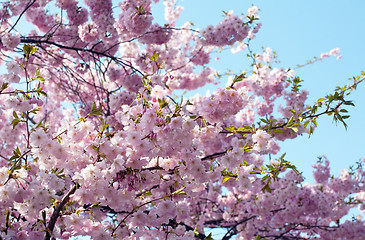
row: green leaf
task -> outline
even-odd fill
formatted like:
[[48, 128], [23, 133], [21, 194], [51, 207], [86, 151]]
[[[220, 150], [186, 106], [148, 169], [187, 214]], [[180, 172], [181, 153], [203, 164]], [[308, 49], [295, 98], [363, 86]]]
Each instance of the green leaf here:
[[184, 191], [181, 191], [175, 194], [182, 195], [186, 195], [188, 194]]
[[312, 122], [317, 128], [317, 122], [315, 118], [314, 120], [313, 118]]
[[9, 86], [7, 82], [3, 82], [1, 88], [0, 92], [6, 89], [7, 87], [8, 89], [8, 85]]
[[13, 129], [17, 126], [20, 121], [19, 119], [14, 119], [11, 123], [11, 124], [13, 127]]
[[18, 146], [15, 151], [18, 155], [19, 157], [21, 154], [21, 152]]
[[248, 142], [247, 141], [243, 148], [244, 151], [247, 152], [251, 150], [252, 148], [251, 144], [250, 146]]
[[288, 126], [292, 125], [294, 121], [293, 118], [294, 117], [291, 117], [288, 122], [287, 125]]
[[13, 114], [14, 118], [18, 119], [19, 118], [16, 112], [17, 111], [13, 111]]
[[162, 109], [168, 105], [168, 103], [164, 100], [158, 99], [158, 101], [160, 109]]
[[230, 179], [235, 178], [230, 176], [225, 176], [223, 180], [222, 179], [222, 184], [226, 182]]
[[266, 191], [270, 193], [273, 191], [271, 189], [268, 182], [261, 190], [264, 192]]
[[260, 235], [256, 235], [255, 240], [269, 240], [266, 238], [262, 238]]
[[310, 122], [310, 120], [308, 120], [304, 122], [303, 127], [306, 128]]
[[260, 180], [263, 181], [264, 181], [270, 177], [267, 175], [265, 176]]
[[29, 111], [30, 113], [37, 114], [38, 111], [40, 111], [40, 109], [36, 107], [36, 108], [33, 109]]
[[25, 55], [25, 58], [28, 60], [30, 56], [36, 52], [37, 50], [37, 48], [31, 45], [27, 44], [26, 43], [23, 47], [23, 51]]
[[99, 146], [91, 145], [91, 148], [95, 150], [96, 153], [99, 153], [100, 150], [99, 149], [100, 147]]
[[155, 55], [156, 57], [155, 56], [156, 60], [157, 60], [160, 55], [160, 52], [159, 52]]
[[12, 173], [16, 170], [20, 169], [21, 167], [21, 161], [16, 161], [18, 160], [14, 161], [13, 165], [10, 170], [10, 173]]
[[160, 55], [160, 53], [155, 51], [154, 51], [153, 55], [150, 57], [148, 58], [151, 60], [156, 63], [157, 63], [158, 58]]
[[210, 234], [203, 239], [205, 240], [213, 240], [212, 235], [212, 233], [208, 233]]
[[39, 76], [40, 71], [38, 66], [35, 73], [36, 78], [38, 76]]
[[185, 195], [187, 195], [185, 194], [187, 193], [182, 190], [186, 188], [184, 187], [181, 188], [177, 190], [170, 194], [173, 195], [180, 194]]
[[40, 76], [38, 76], [37, 75], [36, 80], [38, 80], [43, 83], [45, 82], [44, 78]]
[[96, 110], [96, 106], [95, 102], [92, 103], [91, 112], [92, 112]]
[[234, 77], [236, 78], [233, 79], [233, 83], [236, 83], [241, 81], [245, 78], [245, 74], [244, 73], [242, 74]]
[[143, 194], [146, 196], [152, 196], [152, 195], [151, 191], [148, 191]]
[[298, 133], [298, 128], [296, 127], [290, 127], [290, 129], [294, 131], [296, 133]]
[[43, 95], [47, 97], [47, 93], [41, 90], [39, 91], [38, 92], [38, 93]]
[[193, 233], [196, 235], [194, 236], [199, 236], [198, 228], [196, 226], [194, 230], [193, 231]]
[[102, 107], [97, 108], [95, 102], [93, 102], [92, 105], [90, 113], [90, 115], [102, 115], [103, 113], [102, 109], [100, 108]]
[[30, 56], [31, 55], [37, 51], [37, 47], [31, 46], [30, 52]]
[[282, 129], [274, 129], [273, 132], [278, 133], [284, 133]]
[[344, 104], [345, 105], [355, 106], [356, 105], [351, 102], [353, 101], [345, 101]]

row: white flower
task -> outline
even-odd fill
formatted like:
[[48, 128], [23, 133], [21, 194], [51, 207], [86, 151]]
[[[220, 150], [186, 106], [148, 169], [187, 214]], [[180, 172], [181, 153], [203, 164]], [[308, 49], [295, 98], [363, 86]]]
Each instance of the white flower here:
[[249, 17], [253, 17], [258, 18], [259, 16], [257, 15], [259, 8], [256, 6], [252, 6], [252, 7], [248, 9], [247, 16]]

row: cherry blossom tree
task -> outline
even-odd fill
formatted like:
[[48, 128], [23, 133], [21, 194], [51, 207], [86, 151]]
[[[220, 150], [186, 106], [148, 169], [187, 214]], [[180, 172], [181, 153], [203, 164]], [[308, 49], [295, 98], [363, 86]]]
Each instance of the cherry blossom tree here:
[[[331, 177], [329, 160], [324, 157], [314, 167], [315, 184], [305, 183], [302, 173], [284, 156], [268, 160], [280, 151], [279, 142], [307, 134], [314, 134], [318, 118], [329, 115], [346, 127], [347, 107], [354, 104], [347, 97], [364, 79], [365, 73], [353, 78], [352, 82], [313, 103], [306, 103], [308, 92], [301, 88], [301, 79], [290, 69], [276, 67], [275, 55], [270, 48], [255, 53], [249, 46], [260, 29], [258, 7], [252, 6], [244, 15], [237, 15], [230, 10], [220, 22], [197, 30], [189, 23], [177, 27], [176, 22], [183, 9], [173, 0], [164, 0], [166, 24], [162, 26], [155, 22], [151, 7], [157, 0], [123, 0], [116, 7], [111, 0], [13, 0], [1, 2], [1, 62], [4, 71], [0, 79], [0, 239], [67, 239], [73, 236], [82, 235], [97, 239], [213, 239], [209, 229], [220, 229], [226, 231], [222, 239], [363, 239], [365, 235], [364, 221], [360, 218], [347, 220], [348, 211], [353, 208], [365, 209], [364, 169], [362, 163], [341, 172], [339, 177]], [[177, 90], [190, 91], [217, 81], [220, 76], [217, 71], [209, 66], [211, 54], [224, 49], [246, 52], [252, 63], [249, 71], [229, 76], [226, 86], [218, 89], [206, 96], [198, 95], [188, 98], [174, 96]], [[338, 48], [321, 55], [319, 59], [332, 56], [340, 58]], [[29, 29], [18, 28], [21, 21], [28, 21]]]

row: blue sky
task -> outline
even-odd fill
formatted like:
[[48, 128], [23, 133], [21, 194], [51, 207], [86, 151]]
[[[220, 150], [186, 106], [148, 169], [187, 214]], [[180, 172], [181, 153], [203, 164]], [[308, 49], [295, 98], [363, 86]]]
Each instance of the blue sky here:
[[[202, 29], [210, 24], [214, 25], [224, 19], [223, 11], [234, 10], [235, 14], [245, 13], [254, 4], [260, 8], [260, 20], [262, 26], [257, 36], [250, 44], [253, 51], [259, 52], [262, 46], [271, 48], [277, 52], [280, 63], [276, 67], [292, 68], [334, 48], [339, 47], [344, 58], [338, 61], [334, 58], [326, 59], [295, 71], [304, 80], [303, 87], [309, 91], [309, 104], [331, 92], [336, 86], [350, 83], [347, 78], [358, 75], [365, 70], [365, 1], [361, 0], [344, 1], [340, 0], [309, 0], [305, 1], [287, 0], [278, 0], [274, 1], [266, 0], [178, 0], [178, 4], [185, 8], [177, 25], [181, 25], [187, 21], [193, 22], [195, 27]], [[338, 175], [342, 168], [347, 168], [365, 156], [365, 89], [364, 83], [349, 97], [356, 103], [356, 108], [348, 108], [350, 115], [347, 132], [342, 125], [333, 124], [331, 118], [326, 116], [319, 119], [319, 126], [312, 137], [304, 136], [281, 144], [282, 148], [281, 154], [287, 152], [287, 159], [296, 164], [305, 177], [311, 181], [311, 165], [315, 163], [318, 156], [325, 154], [331, 162], [333, 174]], [[230, 69], [237, 73], [249, 68], [250, 61], [246, 57], [246, 51], [234, 55], [227, 51], [219, 55], [220, 61], [211, 60], [210, 66], [224, 72]], [[161, 0], [159, 4], [153, 6], [153, 14], [156, 21], [164, 23], [164, 9]], [[24, 31], [29, 26], [21, 22], [20, 32]], [[213, 91], [213, 87], [198, 90], [204, 95], [207, 89]], [[116, 6], [120, 0], [112, 0]]]
[[[293, 68], [298, 64], [302, 64], [325, 52], [337, 47], [341, 49], [342, 59], [338, 61], [333, 57], [306, 67], [296, 70], [296, 74], [304, 80], [302, 86], [310, 92], [308, 104], [312, 104], [318, 99], [330, 93], [337, 86], [342, 86], [349, 83], [348, 78], [358, 75], [365, 70], [365, 1], [361, 0], [344, 1], [340, 0], [309, 0], [305, 1], [289, 0], [250, 0], [178, 0], [178, 5], [185, 7], [177, 26], [189, 21], [193, 22], [195, 27], [202, 29], [208, 25], [214, 25], [224, 18], [223, 11], [234, 10], [235, 14], [247, 13], [247, 9], [254, 5], [260, 8], [259, 14], [262, 26], [257, 36], [250, 44], [253, 51], [260, 52], [261, 47], [269, 47], [277, 52], [280, 63], [275, 67]], [[356, 108], [348, 108], [351, 117], [348, 121], [348, 127], [347, 132], [341, 124], [335, 125], [330, 117], [325, 116], [318, 120], [319, 125], [312, 137], [304, 136], [281, 144], [282, 148], [281, 154], [287, 152], [286, 159], [296, 164], [299, 170], [303, 172], [308, 181], [312, 181], [311, 174], [312, 170], [311, 165], [316, 163], [318, 156], [326, 155], [331, 162], [333, 175], [338, 175], [343, 168], [347, 168], [365, 156], [365, 93], [365, 84], [361, 84], [350, 97], [356, 103]], [[229, 69], [238, 73], [245, 69], [250, 70], [250, 61], [246, 58], [247, 50], [237, 54], [232, 54], [229, 50], [219, 55], [220, 61], [211, 60], [210, 65], [223, 73]], [[163, 0], [153, 7], [153, 15], [156, 21], [161, 24], [165, 23]], [[22, 33], [29, 26], [22, 21], [19, 29]], [[216, 86], [198, 90], [203, 95], [208, 89], [213, 91]], [[121, 0], [113, 0], [116, 7]], [[224, 87], [224, 78], [220, 87]]]
[[[338, 61], [333, 57], [295, 71], [304, 81], [302, 86], [310, 92], [308, 104], [313, 103], [317, 99], [331, 93], [336, 86], [351, 83], [346, 79], [360, 74], [365, 68], [365, 47], [364, 43], [365, 31], [365, 1], [355, 0], [351, 1], [327, 0], [316, 1], [312, 0], [304, 1], [282, 0], [273, 1], [261, 0], [252, 1], [230, 0], [223, 1], [217, 0], [181, 0], [177, 2], [185, 8], [178, 25], [191, 20], [197, 28], [202, 28], [210, 24], [215, 24], [223, 19], [223, 11], [233, 10], [237, 14], [246, 13], [248, 8], [254, 4], [260, 8], [259, 16], [262, 27], [257, 36], [251, 43], [252, 49], [257, 52], [263, 47], [270, 47], [277, 52], [280, 63], [276, 67], [292, 68], [334, 48], [339, 47], [344, 58]], [[281, 153], [287, 152], [287, 160], [292, 161], [304, 174], [308, 181], [312, 181], [311, 175], [312, 171], [311, 165], [316, 163], [318, 156], [326, 155], [331, 162], [332, 174], [339, 175], [341, 168], [347, 168], [365, 156], [365, 127], [365, 84], [361, 84], [350, 97], [357, 107], [348, 109], [351, 116], [348, 120], [348, 127], [347, 132], [341, 124], [335, 125], [327, 115], [318, 120], [319, 125], [314, 134], [309, 138], [305, 135], [294, 140], [287, 141], [281, 144], [282, 148]], [[246, 51], [233, 56], [228, 50], [227, 54], [222, 54], [219, 61], [212, 61], [212, 65], [223, 72], [229, 68], [237, 72], [249, 68], [249, 63], [245, 57]], [[154, 12], [163, 14], [162, 9], [156, 7]], [[206, 89], [202, 89], [203, 94]]]
[[[260, 21], [263, 25], [256, 38], [251, 42], [251, 46], [254, 51], [259, 52], [262, 46], [271, 48], [277, 52], [280, 63], [276, 67], [292, 68], [336, 47], [341, 49], [342, 59], [338, 61], [332, 58], [296, 70], [296, 74], [304, 80], [302, 86], [310, 92], [308, 103], [313, 103], [318, 99], [332, 92], [336, 86], [342, 86], [349, 83], [348, 78], [359, 75], [361, 71], [365, 71], [365, 1], [359, 0], [346, 1], [334, 0], [309, 0], [305, 1], [285, 0], [270, 1], [266, 0], [247, 1], [239, 0], [181, 0], [177, 2], [185, 8], [180, 18], [180, 25], [186, 21], [192, 21], [196, 27], [203, 28], [210, 24], [215, 24], [223, 19], [223, 11], [234, 10], [236, 14], [246, 13], [248, 8], [254, 4], [260, 8]], [[281, 143], [281, 154], [286, 152], [286, 160], [293, 162], [304, 175], [307, 181], [313, 182], [312, 171], [312, 165], [316, 163], [318, 156], [326, 155], [330, 161], [332, 175], [338, 176], [341, 170], [355, 164], [355, 162], [365, 157], [365, 84], [361, 84], [349, 98], [354, 101], [356, 107], [348, 109], [351, 116], [347, 121], [348, 127], [347, 132], [341, 124], [335, 125], [329, 116], [324, 116], [318, 120], [318, 127], [310, 138], [306, 135]], [[210, 64], [223, 72], [229, 69], [238, 72], [245, 69], [249, 69], [249, 63], [245, 56], [248, 52], [232, 55], [228, 50], [227, 54], [220, 55], [220, 61]], [[360, 214], [355, 210], [350, 213], [349, 219], [353, 214]], [[157, 9], [159, 13], [162, 9]]]
[[[258, 52], [262, 46], [271, 48], [276, 51], [281, 62], [277, 67], [292, 68], [336, 47], [340, 47], [343, 57], [339, 62], [333, 58], [296, 70], [296, 73], [304, 80], [303, 87], [310, 92], [308, 103], [312, 103], [317, 99], [331, 92], [337, 85], [343, 85], [349, 83], [348, 78], [359, 74], [365, 67], [365, 1], [361, 0], [344, 1], [340, 0], [308, 0], [304, 1], [288, 0], [278, 0], [274, 1], [266, 0], [181, 0], [177, 2], [185, 8], [178, 25], [191, 20], [199, 29], [211, 24], [215, 24], [223, 19], [223, 11], [233, 10], [237, 14], [246, 13], [248, 8], [253, 4], [258, 6], [262, 27], [255, 40], [251, 42], [252, 49]], [[341, 168], [346, 168], [365, 156], [365, 84], [362, 84], [350, 97], [357, 107], [348, 109], [351, 117], [348, 121], [348, 131], [341, 125], [336, 126], [329, 117], [325, 116], [319, 120], [319, 126], [312, 137], [304, 136], [281, 144], [282, 148], [281, 153], [287, 152], [286, 159], [296, 164], [299, 170], [304, 172], [304, 176], [311, 182], [311, 165], [316, 163], [317, 157], [325, 154], [331, 162], [332, 174], [339, 175]], [[249, 63], [245, 56], [246, 52], [234, 55], [228, 53], [220, 55], [220, 61], [212, 61], [212, 66], [224, 72], [229, 69], [239, 72], [245, 69], [249, 69]], [[152, 11], [162, 16], [156, 20], [163, 22], [163, 11], [161, 7], [157, 7]]]
[[[223, 19], [223, 11], [233, 10], [237, 14], [246, 13], [248, 8], [253, 4], [258, 6], [262, 27], [256, 38], [251, 43], [253, 50], [260, 51], [261, 47], [270, 47], [277, 52], [280, 62], [279, 67], [292, 68], [334, 48], [339, 47], [344, 58], [338, 61], [333, 58], [296, 70], [297, 74], [304, 80], [303, 87], [309, 91], [309, 104], [331, 92], [337, 85], [341, 86], [349, 83], [348, 78], [359, 75], [361, 71], [365, 71], [365, 1], [359, 0], [346, 1], [336, 0], [309, 0], [305, 1], [285, 0], [254, 0], [250, 1], [240, 0], [181, 0], [177, 2], [185, 8], [180, 18], [178, 25], [191, 20], [197, 28], [202, 28], [210, 24], [215, 24]], [[338, 176], [341, 170], [348, 167], [365, 156], [365, 84], [361, 84], [350, 97], [357, 107], [348, 109], [351, 116], [348, 120], [348, 127], [347, 132], [342, 125], [332, 123], [332, 118], [325, 116], [318, 120], [319, 126], [309, 139], [307, 135], [282, 143], [281, 153], [287, 152], [286, 159], [293, 162], [309, 181], [313, 182], [311, 165], [315, 164], [318, 156], [326, 155], [331, 162], [332, 174]], [[227, 54], [222, 54], [219, 61], [212, 61], [212, 66], [223, 72], [229, 69], [239, 72], [245, 69], [249, 69], [249, 63], [245, 57], [246, 51], [232, 56], [228, 50]], [[157, 21], [163, 23], [163, 10], [161, 2], [152, 12], [161, 16], [154, 15]], [[201, 93], [205, 95], [206, 87]]]

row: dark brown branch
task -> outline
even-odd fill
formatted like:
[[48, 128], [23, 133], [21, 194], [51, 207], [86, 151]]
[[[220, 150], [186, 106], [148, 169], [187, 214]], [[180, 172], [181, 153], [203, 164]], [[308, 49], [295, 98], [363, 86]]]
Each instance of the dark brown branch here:
[[[182, 222], [180, 222], [179, 225], [185, 226], [186, 230], [189, 231], [195, 231], [193, 230], [195, 229], [190, 226]], [[196, 238], [204, 240], [205, 238], [206, 240], [206, 235], [199, 232], [198, 235], [195, 235]]]
[[69, 200], [70, 196], [75, 193], [78, 187], [79, 189], [79, 184], [76, 183], [66, 194], [62, 199], [61, 201], [56, 207], [48, 223], [47, 229], [45, 237], [45, 240], [50, 240], [53, 231], [57, 220], [60, 215], [60, 212], [65, 205]]
[[220, 152], [205, 156], [206, 157], [201, 158], [202, 161], [205, 160], [215, 159], [216, 158], [224, 155], [228, 153], [228, 151], [232, 150], [233, 148], [231, 147], [229, 148], [225, 151]]
[[[128, 214], [131, 212], [129, 211], [117, 211], [109, 206], [107, 205], [108, 206], [101, 205], [97, 205], [97, 207], [101, 209], [102, 212], [106, 212], [112, 214]], [[89, 211], [92, 205], [93, 204], [84, 204], [83, 206], [84, 210], [82, 211]]]
[[254, 218], [256, 218], [256, 216], [251, 216], [251, 217], [244, 219], [241, 221], [233, 225], [227, 232], [223, 237], [222, 240], [228, 240], [232, 237], [237, 234], [237, 226]]
[[107, 51], [101, 52], [96, 51], [91, 49], [75, 47], [73, 46], [68, 46], [53, 42], [47, 39], [45, 40], [39, 39], [25, 38], [21, 38], [21, 43], [30, 43], [38, 45], [47, 44], [52, 45], [58, 47], [62, 49], [72, 50], [77, 52], [81, 51], [82, 52], [87, 52], [96, 55], [109, 58], [116, 62], [120, 63], [130, 68], [134, 71], [139, 73], [140, 75], [145, 76], [142, 72], [131, 65], [126, 63], [122, 61], [116, 57], [108, 54]]
[[16, 21], [12, 26], [8, 32], [11, 32], [15, 27], [20, 20], [21, 18], [28, 9], [34, 4], [36, 0], [34, 0], [28, 4], [19, 16]]

